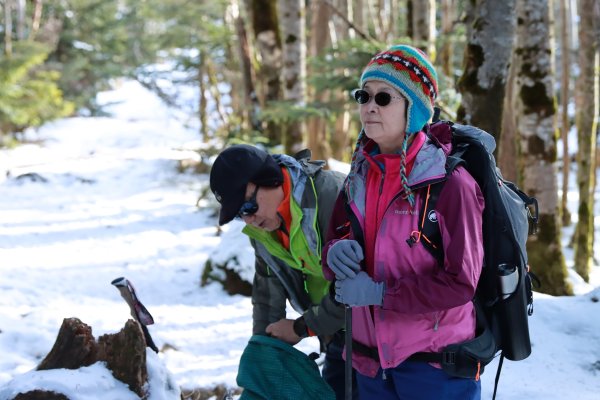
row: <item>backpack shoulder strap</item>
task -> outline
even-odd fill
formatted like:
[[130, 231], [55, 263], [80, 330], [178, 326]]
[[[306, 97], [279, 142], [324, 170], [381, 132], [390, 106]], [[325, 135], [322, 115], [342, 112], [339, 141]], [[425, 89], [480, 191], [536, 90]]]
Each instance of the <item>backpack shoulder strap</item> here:
[[310, 149], [304, 149], [293, 155], [293, 158], [301, 165], [304, 172], [309, 176], [313, 178], [322, 170], [325, 165], [325, 161], [321, 160], [311, 160], [312, 153], [311, 153]]
[[425, 248], [437, 259], [439, 265], [443, 265], [444, 254], [441, 235], [438, 224], [435, 209], [439, 195], [444, 185], [445, 181], [427, 185], [427, 193], [423, 200], [423, 202], [419, 216], [419, 222], [420, 240]]
[[[420, 223], [418, 236], [424, 247], [437, 259], [439, 264], [443, 264], [444, 255], [441, 235], [435, 210], [440, 193], [445, 183], [445, 180], [431, 184], [427, 186], [427, 193], [424, 197], [422, 206], [420, 210], [419, 219]], [[464, 160], [457, 154], [448, 157], [446, 165], [446, 176], [449, 176], [455, 168], [464, 163]], [[414, 241], [414, 235], [408, 241]]]
[[355, 215], [352, 211], [350, 206], [348, 203], [348, 198], [346, 192], [342, 189], [341, 193], [343, 197], [343, 202], [348, 220], [349, 227], [352, 232], [354, 240], [358, 242], [363, 249], [365, 244], [363, 231], [358, 220]]

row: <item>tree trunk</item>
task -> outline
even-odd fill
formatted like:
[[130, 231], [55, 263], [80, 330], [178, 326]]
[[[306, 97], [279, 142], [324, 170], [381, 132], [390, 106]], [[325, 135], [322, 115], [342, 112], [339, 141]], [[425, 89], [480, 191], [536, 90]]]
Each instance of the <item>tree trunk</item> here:
[[[259, 96], [259, 100], [263, 106], [272, 101], [279, 101], [282, 97], [281, 77], [282, 61], [282, 49], [277, 12], [277, 0], [249, 0], [250, 4], [250, 12], [252, 20], [252, 27], [254, 32], [256, 49], [260, 60], [257, 75], [257, 89]], [[268, 122], [264, 128], [267, 136], [271, 145], [279, 144], [282, 140], [281, 128], [278, 123]]]
[[[216, 111], [223, 126], [227, 126], [230, 122], [227, 111], [224, 108], [221, 94], [219, 90], [219, 82], [215, 65], [212, 59], [208, 58], [205, 60], [206, 72], [206, 76], [208, 80], [208, 86], [210, 89], [211, 95], [214, 102]], [[232, 96], [232, 108], [238, 111], [241, 107], [238, 100], [237, 96]], [[233, 78], [230, 82], [232, 87], [238, 83], [231, 83], [235, 80]], [[235, 93], [240, 92], [236, 88]]]
[[561, 98], [561, 133], [563, 153], [562, 168], [563, 172], [562, 177], [562, 185], [561, 208], [562, 222], [564, 226], [570, 225], [571, 221], [571, 215], [567, 206], [567, 198], [569, 186], [570, 166], [570, 159], [568, 139], [570, 128], [568, 112], [568, 108], [570, 97], [571, 53], [571, 47], [570, 43], [571, 39], [570, 28], [571, 24], [570, 11], [570, 0], [560, 0], [561, 54], [561, 84], [560, 88]]
[[342, 41], [349, 38], [349, 27], [347, 21], [349, 21], [349, 16], [350, 6], [348, 0], [335, 0], [334, 8], [338, 11], [334, 14], [333, 13], [331, 19], [333, 22], [333, 26], [335, 30], [335, 35], [338, 41]]
[[392, 1], [388, 3], [389, 8], [388, 19], [387, 37], [391, 39], [395, 43], [400, 35], [399, 24], [399, 2], [395, 1]]
[[477, 0], [473, 8], [469, 10], [467, 24], [467, 44], [465, 50], [464, 60], [465, 70], [458, 83], [458, 88], [462, 95], [462, 101], [457, 114], [457, 119], [461, 122], [477, 126], [493, 135], [498, 141], [501, 130], [503, 106], [506, 81], [514, 39], [515, 20], [515, 0], [497, 1], [489, 1]]
[[34, 40], [36, 35], [39, 30], [43, 7], [43, 0], [34, 0], [34, 8], [32, 18], [31, 30], [29, 36], [29, 40]]
[[384, 23], [382, 17], [381, 10], [382, 4], [378, 1], [370, 0], [366, 0], [367, 6], [367, 16], [368, 21], [373, 21], [372, 24], [367, 23], [368, 27], [373, 29], [376, 38], [381, 41], [384, 41], [383, 34], [383, 29]]
[[515, 89], [515, 70], [514, 65], [515, 55], [511, 55], [511, 65], [508, 71], [507, 81], [505, 87], [505, 97], [503, 101], [503, 109], [501, 125], [501, 132], [497, 149], [497, 160], [504, 178], [512, 182], [519, 182], [520, 180], [517, 160], [519, 152], [519, 146], [516, 128], [516, 114], [513, 101]]
[[414, 11], [413, 0], [407, 0], [406, 3], [406, 18], [407, 22], [406, 27], [406, 36], [410, 38], [414, 38], [413, 25], [413, 17]]
[[[311, 26], [310, 49], [310, 57], [318, 57], [330, 43], [330, 36], [328, 24], [331, 14], [331, 8], [323, 1], [311, 2]], [[331, 155], [331, 151], [327, 137], [327, 120], [322, 117], [310, 117], [307, 122], [307, 129], [308, 147], [312, 152], [312, 158], [327, 160]], [[326, 101], [328, 93], [322, 91], [316, 94], [312, 89], [309, 95], [313, 101], [322, 103]]]
[[413, 43], [427, 54], [432, 61], [432, 62], [436, 60], [435, 41], [435, 24], [436, 20], [435, 13], [435, 0], [420, 0], [412, 2], [412, 23]]
[[4, 0], [4, 34], [5, 54], [10, 57], [12, 54], [12, 0]]
[[559, 215], [559, 210], [555, 161], [556, 161], [556, 115], [553, 85], [553, 50], [551, 44], [551, 17], [552, 9], [546, 0], [518, 0], [517, 5], [517, 43], [515, 53], [515, 74], [516, 84], [515, 93], [516, 127], [520, 139], [521, 161], [521, 170], [523, 174], [522, 189], [539, 200], [539, 235], [531, 237], [528, 243], [528, 252], [530, 268], [539, 278], [542, 284], [539, 290], [552, 295], [572, 295], [572, 288], [567, 281], [567, 270], [561, 246], [561, 225]]
[[[242, 113], [243, 101], [240, 95], [244, 91], [239, 72], [239, 65], [237, 59], [237, 49], [233, 43], [227, 43], [225, 46], [225, 53], [227, 61], [224, 67], [221, 65], [217, 65], [210, 59], [206, 60], [207, 66], [208, 85], [207, 86], [215, 102], [217, 112], [221, 120], [224, 121], [222, 127], [218, 132], [220, 137], [227, 141], [236, 136], [242, 136], [244, 132], [239, 132], [237, 113]], [[223, 74], [223, 78], [229, 85], [228, 93], [230, 98], [227, 106], [233, 111], [229, 113], [224, 107], [220, 90], [219, 91], [220, 80], [217, 75], [217, 71]]]
[[233, 14], [236, 33], [238, 39], [240, 66], [242, 73], [244, 88], [244, 102], [245, 104], [243, 113], [245, 114], [244, 123], [248, 125], [254, 131], [261, 132], [262, 128], [258, 116], [260, 110], [260, 106], [255, 89], [255, 74], [252, 66], [250, 46], [244, 21], [239, 10], [238, 0], [232, 0], [232, 8], [238, 11]]
[[17, 0], [15, 4], [16, 6], [17, 23], [16, 30], [16, 35], [17, 39], [21, 41], [25, 39], [25, 33], [26, 29], [25, 25], [26, 5], [25, 0]]
[[575, 252], [574, 263], [575, 269], [588, 283], [593, 254], [594, 219], [595, 163], [596, 136], [598, 108], [598, 50], [596, 46], [594, 35], [594, 15], [593, 11], [596, 0], [579, 0], [579, 75], [577, 82], [576, 108], [577, 112], [576, 121], [578, 134], [577, 175], [579, 194], [578, 220], [575, 231]]
[[366, 3], [370, 0], [355, 0], [353, 10], [353, 19], [355, 26], [363, 32], [367, 32], [367, 27], [368, 25], [366, 15], [367, 8]]
[[[344, 109], [337, 117], [333, 126], [333, 133], [330, 141], [332, 152], [332, 157], [338, 160], [343, 160], [347, 153], [347, 148], [350, 125], [350, 115], [348, 111]], [[339, 47], [339, 42], [348, 38], [349, 36], [347, 23], [342, 26], [340, 22], [340, 27], [336, 29], [336, 36], [332, 41], [333, 47]], [[381, 21], [380, 9], [374, 5], [374, 1], [367, 1], [369, 13], [371, 14], [370, 20]], [[343, 104], [347, 98], [347, 94], [341, 91], [331, 93], [332, 100], [341, 102]], [[342, 9], [338, 9], [336, 14], [340, 21], [349, 20], [348, 7]], [[379, 22], [375, 22], [377, 26], [375, 30], [380, 35], [382, 31], [382, 26]]]
[[445, 76], [452, 79], [454, 77], [453, 68], [453, 45], [451, 35], [454, 27], [455, 9], [454, 0], [441, 0], [441, 30], [442, 48], [441, 46], [439, 61], [442, 66], [442, 71]]
[[205, 75], [207, 75], [207, 53], [201, 47], [199, 50], [199, 61], [197, 79], [199, 94], [198, 105], [198, 109], [200, 125], [200, 133], [204, 142], [207, 143], [209, 140], [208, 121], [207, 106], [208, 101], [206, 95]]
[[[283, 54], [282, 58], [283, 66], [282, 72], [283, 80], [283, 99], [292, 106], [301, 106], [305, 104], [306, 98], [306, 56], [305, 33], [305, 12], [303, 0], [279, 0], [283, 43]], [[299, 120], [287, 122], [284, 132], [284, 149], [287, 154], [294, 154], [303, 149], [303, 122]]]

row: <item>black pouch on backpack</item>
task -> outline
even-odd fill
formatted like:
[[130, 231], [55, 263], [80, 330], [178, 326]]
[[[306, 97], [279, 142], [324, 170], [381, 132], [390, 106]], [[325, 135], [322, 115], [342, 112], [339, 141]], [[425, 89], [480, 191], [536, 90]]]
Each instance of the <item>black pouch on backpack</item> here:
[[491, 331], [486, 328], [479, 335], [472, 339], [464, 342], [449, 345], [444, 348], [442, 352], [441, 368], [449, 375], [457, 377], [475, 379], [484, 371], [484, 367], [493, 359], [497, 349], [494, 337]]
[[439, 363], [444, 371], [451, 376], [470, 379], [478, 379], [479, 375], [484, 372], [484, 367], [492, 361], [498, 350], [498, 345], [494, 335], [487, 322], [482, 310], [477, 301], [475, 301], [476, 315], [476, 336], [472, 339], [462, 342], [448, 345], [439, 352], [436, 353], [424, 352], [413, 354], [409, 359], [414, 361], [431, 362]]

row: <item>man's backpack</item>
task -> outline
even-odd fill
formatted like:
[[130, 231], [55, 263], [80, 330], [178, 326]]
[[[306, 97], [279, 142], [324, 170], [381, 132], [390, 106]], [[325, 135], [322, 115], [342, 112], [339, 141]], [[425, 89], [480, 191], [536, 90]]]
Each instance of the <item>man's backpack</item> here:
[[[453, 149], [446, 165], [448, 175], [459, 165], [463, 165], [479, 185], [485, 200], [483, 219], [484, 263], [474, 299], [477, 316], [477, 328], [476, 337], [469, 341], [448, 346], [440, 353], [420, 353], [411, 359], [421, 357], [423, 361], [439, 362], [450, 375], [471, 378], [478, 377], [485, 367], [500, 351], [500, 357], [494, 390], [495, 396], [503, 358], [515, 361], [523, 360], [531, 354], [531, 347], [527, 317], [533, 313], [532, 276], [528, 270], [526, 243], [528, 235], [536, 232], [538, 216], [537, 200], [525, 194], [512, 183], [503, 179], [494, 159], [495, 140], [491, 135], [477, 128], [444, 121], [439, 121], [429, 125], [427, 132], [431, 140], [444, 143], [451, 139]], [[437, 259], [443, 260], [441, 237], [435, 214], [436, 201], [443, 187], [444, 181], [430, 185], [430, 199], [423, 202], [420, 212], [420, 235], [429, 240], [419, 240]]]
[[250, 339], [241, 356], [236, 382], [243, 390], [239, 400], [260, 400], [269, 399], [292, 400], [311, 400], [315, 399], [330, 400], [335, 400], [334, 392], [321, 376], [318, 365], [309, 356], [287, 343], [273, 337], [258, 335], [254, 335]]

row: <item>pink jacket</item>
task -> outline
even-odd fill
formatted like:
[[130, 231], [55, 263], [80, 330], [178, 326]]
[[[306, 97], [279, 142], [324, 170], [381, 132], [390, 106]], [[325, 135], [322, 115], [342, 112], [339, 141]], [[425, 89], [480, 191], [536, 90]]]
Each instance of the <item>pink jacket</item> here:
[[[484, 200], [478, 185], [464, 168], [458, 167], [448, 176], [437, 202], [436, 211], [443, 243], [444, 259], [442, 267], [420, 242], [410, 247], [406, 241], [419, 226], [419, 215], [427, 189], [427, 183], [444, 179], [446, 157], [451, 147], [435, 145], [428, 139], [418, 151], [415, 162], [408, 179], [415, 196], [414, 208], [398, 193], [386, 193], [386, 189], [400, 185], [385, 185], [385, 179], [398, 179], [397, 176], [383, 174], [386, 165], [396, 165], [392, 159], [367, 154], [363, 149], [371, 147], [368, 143], [360, 148], [345, 192], [338, 197], [331, 220], [322, 259], [326, 278], [333, 280], [335, 276], [326, 264], [328, 248], [345, 235], [351, 240], [357, 232], [350, 231], [348, 222], [353, 221], [352, 226], [360, 228], [359, 236], [365, 239], [365, 215], [379, 215], [374, 238], [366, 238], [366, 269], [375, 281], [385, 282], [386, 287], [383, 306], [353, 308], [353, 340], [378, 349], [380, 363], [354, 350], [353, 365], [361, 374], [374, 377], [379, 368], [394, 368], [415, 352], [437, 352], [449, 344], [471, 339], [475, 332], [475, 312], [472, 302], [483, 262], [482, 229], [482, 215]], [[380, 199], [391, 199], [390, 203], [380, 204]], [[385, 211], [370, 210], [371, 206], [379, 208]], [[347, 206], [351, 212], [350, 218], [346, 211]], [[376, 186], [378, 190], [366, 190]], [[344, 204], [346, 196], [350, 200]]]

